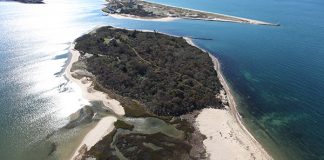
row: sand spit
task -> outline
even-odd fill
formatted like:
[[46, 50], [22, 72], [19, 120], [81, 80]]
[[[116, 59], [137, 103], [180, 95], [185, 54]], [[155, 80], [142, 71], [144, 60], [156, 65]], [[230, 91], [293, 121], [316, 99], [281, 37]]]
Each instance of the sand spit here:
[[234, 18], [238, 20], [231, 20], [223, 18], [215, 18], [211, 19], [201, 18], [190, 18], [180, 17], [183, 19], [199, 20], [212, 21], [228, 22], [239, 23], [244, 23], [258, 25], [263, 25], [278, 26], [278, 24], [275, 24], [267, 22], [251, 19], [247, 18], [243, 18], [241, 17], [228, 15], [214, 12], [203, 11], [201, 10], [187, 8], [183, 7], [179, 7], [170, 5], [160, 4], [161, 5], [167, 6], [169, 7], [180, 8], [182, 9], [194, 11], [203, 13], [219, 15], [219, 16], [223, 16], [229, 18]]
[[[83, 97], [91, 101], [102, 101], [106, 107], [107, 107], [115, 113], [121, 116], [125, 114], [125, 112], [123, 108], [117, 100], [109, 98], [110, 97], [106, 94], [102, 92], [93, 89], [92, 83], [93, 82], [86, 78], [77, 79], [72, 76], [75, 72], [71, 72], [72, 64], [77, 61], [78, 61], [80, 54], [77, 50], [74, 49], [75, 45], [76, 44], [72, 43], [69, 50], [71, 54], [72, 54], [71, 59], [65, 71], [65, 74], [67, 78], [75, 83], [81, 88]], [[118, 118], [112, 116], [109, 116], [102, 118], [92, 130], [88, 132], [88, 133], [83, 139], [81, 143], [77, 148], [71, 159], [78, 159], [77, 155], [81, 152], [88, 150], [104, 137], [112, 131], [114, 127], [114, 123], [117, 119]]]
[[[280, 26], [278, 25], [280, 24], [274, 24], [257, 20], [250, 19], [232, 16], [220, 14], [218, 15], [226, 16], [230, 18], [236, 18], [240, 20], [233, 20], [218, 18], [209, 19], [203, 18], [198, 18], [180, 17], [174, 17], [156, 18], [149, 18], [137, 16], [126, 14], [106, 14], [116, 19], [126, 19], [135, 20], [146, 21], [165, 22], [170, 22], [181, 19], [193, 20], [210, 21], [226, 22], [235, 23], [243, 23], [257, 25]], [[200, 11], [203, 12], [205, 11]]]
[[112, 116], [108, 116], [103, 118], [102, 118], [93, 129], [89, 131], [82, 141], [78, 148], [76, 150], [71, 159], [76, 160], [78, 160], [82, 158], [82, 154], [87, 150], [88, 150], [92, 147], [98, 142], [105, 136], [109, 134], [114, 128], [114, 122], [117, 121], [117, 118]]
[[129, 19], [134, 20], [149, 21], [165, 22], [169, 22], [174, 21], [180, 18], [167, 17], [163, 18], [147, 18], [136, 16], [129, 15], [125, 14], [107, 14], [110, 16], [117, 19]]
[[[124, 18], [137, 20], [152, 21], [164, 21], [166, 22], [181, 19], [197, 20], [208, 21], [229, 22], [236, 23], [243, 23], [257, 25], [280, 26], [280, 24], [276, 24], [252, 19], [235, 16], [227, 15], [218, 13], [199, 10], [182, 7], [180, 7], [169, 5], [158, 3], [149, 2], [144, 0], [134, 1], [135, 5], [130, 5], [124, 1], [120, 1], [108, 0], [107, 7], [103, 8], [102, 10], [107, 13], [111, 16], [115, 18]], [[126, 13], [117, 11], [116, 6], [120, 6], [121, 5], [127, 8], [138, 9], [136, 5], [142, 6], [144, 11], [151, 12], [158, 16], [140, 16], [133, 14]]]

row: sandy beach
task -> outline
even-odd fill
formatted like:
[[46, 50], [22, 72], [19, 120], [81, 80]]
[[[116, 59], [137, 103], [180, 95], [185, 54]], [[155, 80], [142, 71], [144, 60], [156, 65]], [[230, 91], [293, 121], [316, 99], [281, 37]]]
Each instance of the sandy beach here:
[[[73, 43], [72, 43], [69, 49], [69, 50], [71, 54], [71, 59], [65, 71], [65, 76], [74, 83], [76, 83], [81, 89], [83, 97], [91, 101], [102, 101], [105, 105], [107, 107], [117, 114], [121, 116], [125, 114], [125, 112], [123, 108], [117, 100], [109, 98], [110, 97], [106, 94], [97, 90], [93, 89], [92, 82], [86, 79], [87, 78], [77, 79], [72, 76], [72, 75], [76, 73], [72, 72], [71, 73], [72, 64], [77, 61], [80, 55], [78, 51], [74, 49], [75, 44]], [[108, 116], [101, 119], [92, 130], [91, 129], [83, 139], [81, 143], [77, 148], [71, 158], [72, 159], [78, 159], [77, 155], [78, 155], [79, 151], [86, 146], [87, 150], [88, 150], [104, 137], [112, 131], [114, 127], [114, 123], [117, 119], [118, 118], [112, 116]]]
[[[217, 15], [229, 17], [239, 19], [245, 21], [244, 23], [252, 24], [257, 25], [276, 25], [268, 22], [267, 22], [256, 20], [245, 18], [234, 16], [232, 16], [224, 14], [212, 12], [205, 11], [194, 9], [187, 8], [183, 7], [180, 7], [169, 5], [159, 3], [155, 3], [158, 4], [170, 7], [180, 8], [182, 9], [195, 11], [204, 13], [213, 14], [217, 14]], [[243, 23], [242, 21], [230, 20], [216, 18], [214, 19], [207, 19], [193, 18], [189, 18], [187, 19], [196, 20], [202, 20], [213, 21], [228, 22], [239, 23]]]
[[[114, 18], [119, 19], [128, 19], [146, 21], [152, 21], [165, 22], [169, 22], [181, 19], [195, 20], [212, 21], [224, 22], [237, 23], [244, 23], [258, 25], [267, 25], [274, 26], [277, 24], [274, 24], [266, 22], [250, 19], [238, 17], [226, 15], [220, 14], [218, 15], [227, 16], [232, 18], [236, 18], [242, 20], [242, 21], [229, 20], [225, 19], [217, 18], [212, 19], [194, 18], [178, 17], [174, 17], [156, 18], [147, 18], [136, 16], [129, 15], [123, 14], [106, 14]], [[196, 11], [203, 12], [205, 11], [193, 10]], [[215, 14], [219, 14], [217, 13], [212, 13]], [[207, 12], [205, 13], [209, 13], [211, 12]], [[241, 22], [244, 21], [246, 22]], [[192, 10], [191, 8], [190, 10]]]
[[110, 16], [117, 19], [129, 19], [134, 20], [149, 21], [167, 22], [173, 21], [179, 19], [179, 18], [170, 17], [162, 18], [146, 18], [135, 16], [123, 14], [107, 14]]
[[[209, 19], [205, 18], [199, 18], [179, 17], [173, 17], [157, 18], [151, 17], [153, 18], [149, 18], [137, 16], [126, 14], [110, 14], [108, 13], [109, 16], [119, 19], [131, 19], [135, 20], [152, 21], [157, 21], [166, 22], [173, 21], [179, 19], [199, 20], [208, 21], [230, 22], [233, 23], [244, 23], [256, 25], [262, 25], [277, 26], [280, 24], [275, 24], [263, 21], [256, 20], [247, 18], [245, 18], [234, 16], [218, 13], [205, 11], [193, 9], [182, 7], [180, 7], [169, 5], [157, 3], [153, 3], [156, 4], [161, 5], [169, 7], [177, 8], [199, 12], [209, 14], [213, 14], [225, 17], [231, 18], [233, 19], [219, 18], [213, 18]], [[152, 2], [143, 1], [143, 2], [152, 3]]]
[[[221, 72], [220, 64], [217, 59], [212, 54], [208, 53], [214, 65], [214, 68], [217, 72], [218, 77], [222, 85], [224, 90], [221, 91], [220, 98], [224, 101], [228, 102], [228, 106], [226, 106], [224, 110], [219, 109], [215, 109], [209, 108], [203, 109], [196, 119], [196, 125], [199, 129], [202, 134], [206, 135], [207, 139], [203, 142], [205, 146], [210, 159], [213, 160], [233, 159], [240, 160], [253, 160], [258, 159], [265, 160], [269, 160], [273, 159], [264, 149], [261, 145], [246, 128], [243, 123], [237, 110], [237, 106], [233, 96], [232, 97], [231, 91], [226, 81]], [[191, 39], [185, 37], [184, 39], [191, 45], [199, 48], [199, 47], [194, 44]], [[206, 51], [200, 48], [202, 50], [206, 53]]]
[[245, 127], [237, 110], [237, 105], [232, 95], [229, 87], [221, 72], [220, 64], [217, 59], [217, 58], [210, 54], [209, 54], [214, 64], [214, 67], [218, 74], [219, 79], [224, 88], [226, 95], [221, 95], [225, 98], [229, 105], [225, 110], [207, 108], [202, 110], [198, 116], [196, 120], [198, 127], [202, 134], [206, 135], [207, 139], [203, 142], [206, 147], [206, 151], [210, 154], [210, 159], [221, 159], [254, 160], [254, 159], [269, 160], [273, 159], [265, 150], [262, 146]]
[[125, 113], [124, 109], [123, 108], [117, 100], [109, 98], [109, 96], [105, 93], [95, 90], [92, 85], [92, 81], [85, 79], [87, 78], [77, 79], [72, 76], [76, 72], [71, 72], [72, 64], [77, 61], [80, 55], [80, 53], [76, 50], [74, 48], [75, 44], [71, 44], [70, 48], [69, 50], [72, 55], [70, 62], [66, 69], [65, 74], [67, 78], [77, 84], [81, 88], [83, 97], [91, 101], [103, 101], [104, 105], [109, 108], [117, 114], [120, 115], [124, 115]]
[[196, 124], [202, 134], [206, 135], [207, 139], [203, 142], [206, 148], [206, 152], [211, 160], [260, 160], [268, 160], [272, 159], [266, 152], [259, 143], [247, 134], [238, 123], [229, 110], [224, 110], [208, 108], [209, 109], [203, 109], [196, 119]]
[[102, 118], [93, 129], [91, 129], [83, 139], [80, 145], [79, 145], [71, 158], [71, 160], [78, 160], [82, 158], [82, 153], [86, 150], [84, 149], [88, 150], [92, 147], [98, 142], [105, 136], [111, 132], [114, 128], [114, 122], [117, 121], [117, 118], [113, 116], [109, 116]]

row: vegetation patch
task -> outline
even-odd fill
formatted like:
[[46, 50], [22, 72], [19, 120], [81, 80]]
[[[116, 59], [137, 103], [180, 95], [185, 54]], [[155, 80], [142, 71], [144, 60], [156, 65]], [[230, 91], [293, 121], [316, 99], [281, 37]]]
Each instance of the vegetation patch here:
[[133, 130], [134, 126], [129, 124], [124, 121], [120, 120], [117, 120], [114, 124], [115, 127], [118, 128], [129, 130]]
[[[222, 108], [221, 100], [216, 97], [222, 87], [218, 79], [211, 60], [208, 54], [195, 47], [190, 45], [182, 37], [174, 37], [155, 32], [144, 32], [114, 28], [109, 26], [100, 28], [77, 39], [75, 47], [82, 54], [75, 68], [91, 73], [94, 88], [107, 93], [110, 97], [119, 101], [125, 110], [125, 117], [120, 117], [114, 124], [116, 128], [88, 151], [84, 154], [83, 159], [92, 157], [98, 160], [113, 159], [176, 159], [206, 159], [206, 153], [202, 142], [205, 137], [193, 126], [194, 116], [185, 116], [194, 111], [207, 107]], [[181, 133], [181, 136], [174, 136], [174, 133]]]
[[[213, 67], [213, 64], [208, 54], [195, 47], [190, 45], [182, 37], [174, 37], [154, 32], [149, 32], [133, 31], [108, 27], [98, 28], [94, 34], [87, 34], [77, 39], [75, 48], [80, 51], [81, 55], [88, 53], [94, 55], [87, 58], [82, 58], [88, 71], [95, 75], [96, 82], [103, 88], [124, 97], [134, 99], [139, 102], [151, 112], [158, 115], [171, 116], [176, 116], [188, 113], [194, 110], [210, 107], [221, 108], [221, 101], [214, 96], [219, 93], [222, 86], [217, 78], [217, 74]], [[109, 43], [106, 42], [109, 38]]]

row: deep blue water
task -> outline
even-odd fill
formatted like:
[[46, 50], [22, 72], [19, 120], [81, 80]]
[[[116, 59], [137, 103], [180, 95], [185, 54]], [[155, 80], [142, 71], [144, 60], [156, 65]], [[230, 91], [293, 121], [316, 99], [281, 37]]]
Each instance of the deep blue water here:
[[61, 74], [68, 57], [67, 48], [70, 42], [83, 33], [99, 25], [110, 25], [138, 29], [155, 29], [159, 31], [182, 36], [191, 36], [213, 38], [213, 41], [194, 41], [200, 46], [215, 54], [220, 59], [225, 76], [236, 93], [240, 104], [240, 110], [251, 131], [266, 148], [277, 159], [324, 159], [324, 22], [324, 1], [318, 0], [279, 1], [275, 0], [243, 0], [239, 1], [229, 0], [153, 0], [161, 3], [227, 14], [266, 21], [280, 23], [280, 27], [259, 26], [242, 24], [180, 20], [172, 22], [154, 22], [127, 20], [119, 20], [104, 16], [100, 9], [104, 2], [99, 0], [49, 0], [45, 5], [31, 5], [5, 2], [0, 4], [0, 74], [0, 147], [0, 159], [43, 159], [47, 156], [46, 149], [42, 149], [30, 151], [30, 147], [43, 140], [48, 134], [64, 125], [67, 121], [66, 117], [88, 102], [81, 97], [77, 87], [67, 82]]

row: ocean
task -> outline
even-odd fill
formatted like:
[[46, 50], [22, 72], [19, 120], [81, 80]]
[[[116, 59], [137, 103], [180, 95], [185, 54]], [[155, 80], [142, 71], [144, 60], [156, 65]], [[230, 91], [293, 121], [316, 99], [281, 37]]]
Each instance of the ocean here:
[[88, 100], [82, 98], [79, 88], [64, 78], [63, 72], [69, 57], [68, 49], [69, 45], [75, 38], [97, 26], [110, 25], [123, 28], [156, 30], [174, 35], [211, 38], [214, 40], [193, 40], [196, 44], [212, 53], [220, 60], [225, 77], [231, 86], [240, 105], [239, 109], [244, 121], [252, 133], [276, 159], [310, 160], [324, 159], [324, 21], [324, 2], [320, 0], [279, 1], [275, 0], [243, 0], [239, 1], [229, 0], [150, 0], [156, 2], [183, 7], [226, 14], [276, 23], [280, 23], [281, 27], [261, 26], [243, 24], [181, 20], [170, 22], [157, 22], [116, 19], [106, 16], [101, 10], [105, 2], [101, 0], [49, 0], [44, 4], [25, 4], [10, 2], [0, 2], [0, 71], [1, 75], [0, 81], [0, 159], [18, 160], [22, 159], [27, 160], [47, 159], [51, 149], [46, 142], [46, 137], [63, 126], [68, 122], [68, 116], [83, 106], [89, 104]]

